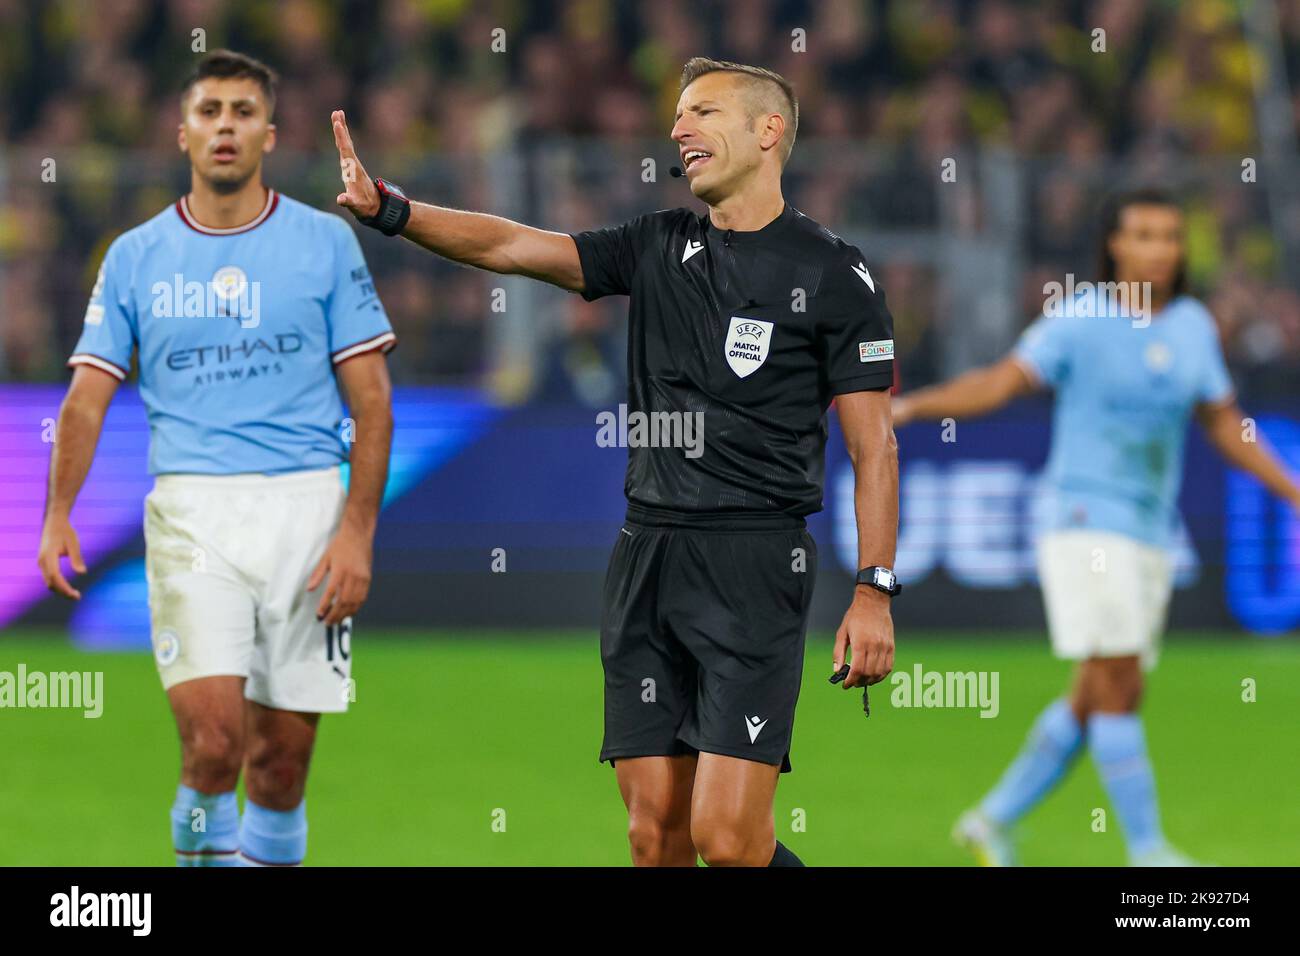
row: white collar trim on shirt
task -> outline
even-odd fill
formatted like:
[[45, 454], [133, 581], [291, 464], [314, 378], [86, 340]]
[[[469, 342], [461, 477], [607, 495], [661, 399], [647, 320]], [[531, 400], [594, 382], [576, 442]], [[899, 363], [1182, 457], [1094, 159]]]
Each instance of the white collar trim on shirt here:
[[215, 228], [206, 226], [200, 223], [194, 218], [189, 209], [187, 196], [181, 198], [178, 202], [176, 208], [183, 221], [191, 228], [206, 235], [223, 236], [236, 234], [248, 231], [258, 226], [269, 217], [278, 204], [278, 195], [275, 190], [268, 188], [266, 202], [259, 214], [252, 220], [242, 225], [226, 228]]

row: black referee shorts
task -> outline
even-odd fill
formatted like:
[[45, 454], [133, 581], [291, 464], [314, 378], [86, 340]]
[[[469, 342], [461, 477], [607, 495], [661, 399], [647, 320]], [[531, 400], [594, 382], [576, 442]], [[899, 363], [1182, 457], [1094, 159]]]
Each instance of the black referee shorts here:
[[789, 753], [803, 667], [806, 630], [816, 572], [816, 545], [800, 519], [783, 519], [760, 530], [737, 530], [733, 522], [723, 528], [639, 523], [630, 511], [611, 558], [604, 588], [601, 650], [605, 682], [605, 722], [601, 761], [627, 757], [687, 754], [701, 751], [753, 760], [790, 770]]

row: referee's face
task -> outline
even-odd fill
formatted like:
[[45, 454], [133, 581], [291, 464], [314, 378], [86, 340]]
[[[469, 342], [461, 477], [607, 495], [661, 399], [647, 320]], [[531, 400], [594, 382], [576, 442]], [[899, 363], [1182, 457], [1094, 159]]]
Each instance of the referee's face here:
[[743, 93], [743, 80], [727, 72], [712, 72], [697, 78], [681, 93], [671, 137], [678, 145], [683, 167], [693, 195], [712, 206], [735, 192], [758, 167], [762, 159], [758, 127], [751, 118]]
[[186, 99], [178, 139], [181, 150], [187, 153], [195, 172], [219, 192], [233, 192], [247, 183], [260, 168], [263, 154], [274, 148], [276, 127], [270, 122], [269, 106], [259, 84], [251, 78], [206, 78], [195, 83]]

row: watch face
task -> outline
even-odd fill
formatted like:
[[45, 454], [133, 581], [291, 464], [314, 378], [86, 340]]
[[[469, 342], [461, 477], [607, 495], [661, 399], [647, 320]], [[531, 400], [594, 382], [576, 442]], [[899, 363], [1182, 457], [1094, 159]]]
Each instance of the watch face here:
[[894, 578], [893, 573], [883, 568], [876, 568], [874, 572], [875, 583], [883, 588], [890, 589], [894, 586]]
[[390, 182], [381, 179], [380, 181], [384, 190], [403, 199], [408, 199], [401, 188]]

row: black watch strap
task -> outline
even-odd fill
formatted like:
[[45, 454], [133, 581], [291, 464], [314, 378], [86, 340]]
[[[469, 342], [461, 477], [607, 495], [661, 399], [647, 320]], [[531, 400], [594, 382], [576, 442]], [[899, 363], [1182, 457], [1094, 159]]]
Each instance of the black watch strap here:
[[396, 185], [376, 177], [373, 181], [380, 196], [380, 207], [375, 215], [370, 217], [358, 217], [359, 223], [377, 229], [386, 235], [393, 236], [400, 234], [405, 227], [410, 217], [410, 203], [402, 190]]
[[859, 570], [856, 579], [856, 584], [870, 586], [891, 596], [895, 596], [901, 593], [902, 587], [898, 582], [894, 572], [890, 569], [879, 566], [874, 566]]

